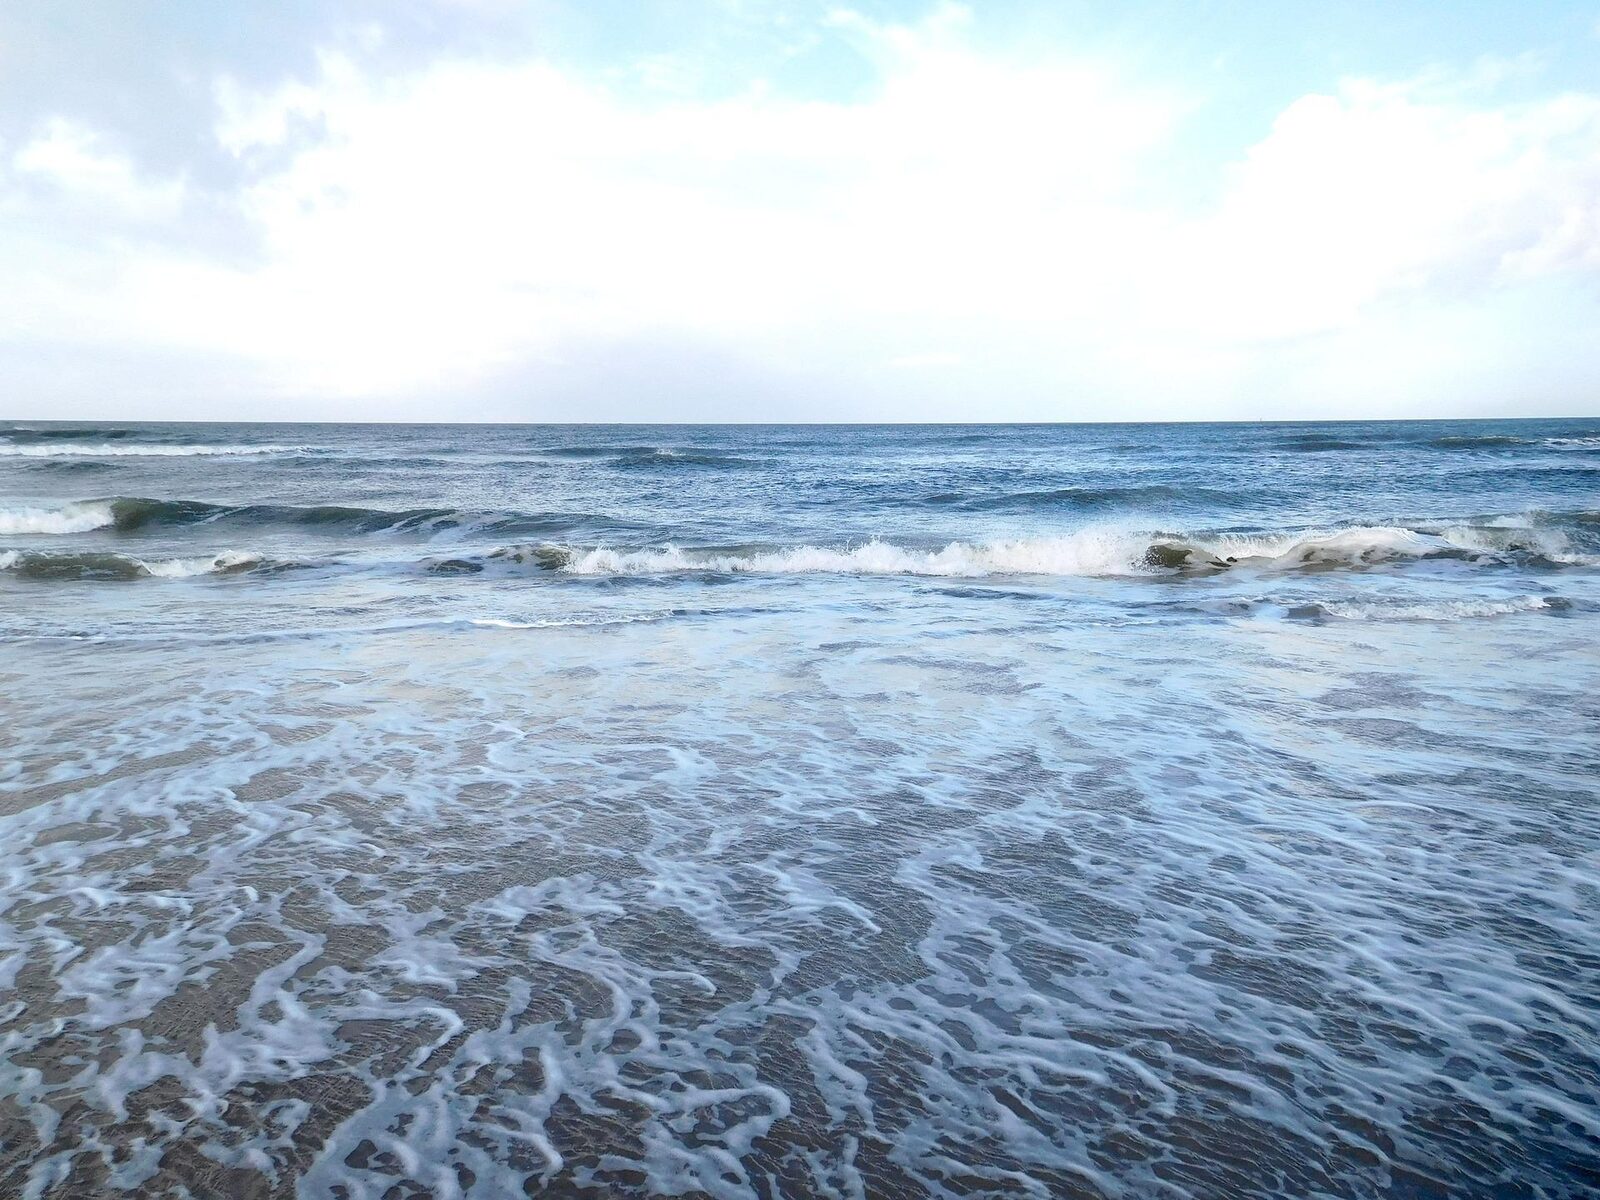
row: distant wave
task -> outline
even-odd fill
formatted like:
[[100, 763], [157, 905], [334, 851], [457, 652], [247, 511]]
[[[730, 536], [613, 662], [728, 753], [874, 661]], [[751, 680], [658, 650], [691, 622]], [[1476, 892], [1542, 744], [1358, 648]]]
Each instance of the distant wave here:
[[739, 467], [756, 465], [755, 460], [733, 455], [659, 448], [647, 451], [620, 455], [614, 459], [612, 465], [631, 468], [648, 467]]
[[581, 444], [577, 445], [551, 446], [542, 448], [539, 452], [552, 457], [582, 459], [612, 457], [633, 454], [652, 453], [656, 450], [652, 444], [612, 444], [590, 445]]
[[64, 458], [34, 458], [15, 464], [22, 469], [35, 472], [47, 472], [53, 475], [68, 474], [77, 475], [100, 474], [121, 470], [130, 464], [94, 459]]
[[1449, 435], [1432, 438], [1424, 444], [1437, 449], [1454, 450], [1488, 450], [1544, 447], [1558, 449], [1600, 449], [1600, 435], [1583, 435], [1531, 438], [1505, 434], [1484, 434], [1480, 435]]
[[1443, 449], [1489, 449], [1536, 445], [1540, 442], [1509, 435], [1477, 435], [1475, 436], [1442, 436], [1430, 440], [1427, 444], [1433, 447]]
[[151, 443], [113, 443], [59, 442], [31, 443], [33, 444], [0, 443], [0, 457], [62, 458], [232, 456], [257, 456], [290, 453], [303, 453], [317, 448], [274, 445], [218, 445]]
[[389, 510], [343, 506], [301, 506], [266, 504], [228, 505], [196, 500], [170, 500], [134, 497], [112, 497], [72, 502], [56, 508], [22, 507], [0, 509], [0, 534], [66, 534], [108, 529], [127, 534], [150, 528], [227, 524], [262, 526], [280, 525], [354, 534], [436, 533], [465, 526], [479, 532], [508, 535], [563, 532], [585, 522], [601, 522], [606, 519], [589, 514], [534, 513], [474, 513], [448, 508]]
[[610, 465], [624, 468], [722, 467], [735, 467], [757, 465], [754, 460], [736, 455], [706, 450], [672, 448], [646, 444], [605, 444], [601, 445], [575, 445], [546, 447], [540, 452], [549, 457], [585, 460], [608, 459]]
[[980, 511], [1004, 509], [1015, 510], [1044, 510], [1057, 509], [1090, 510], [1146, 506], [1181, 501], [1193, 503], [1226, 502], [1226, 495], [1209, 489], [1168, 485], [1143, 485], [1127, 487], [1073, 487], [994, 494], [967, 495], [959, 492], [944, 492], [927, 495], [920, 502], [925, 505]]
[[1302, 452], [1313, 452], [1364, 449], [1369, 444], [1326, 434], [1301, 434], [1287, 436], [1279, 439], [1275, 444], [1283, 449]]
[[108, 439], [118, 439], [132, 436], [133, 431], [116, 427], [91, 427], [43, 428], [20, 426], [0, 431], [0, 436], [17, 445], [67, 440]]

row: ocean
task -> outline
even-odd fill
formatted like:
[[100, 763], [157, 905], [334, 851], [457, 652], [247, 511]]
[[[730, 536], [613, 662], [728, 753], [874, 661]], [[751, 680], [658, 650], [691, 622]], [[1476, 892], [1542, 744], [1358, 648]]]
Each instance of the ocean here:
[[820, 427], [0, 424], [0, 1195], [369, 1198], [658, 1195], [728, 1197], [1577, 1197], [1600, 1187], [1600, 420], [1407, 423]]

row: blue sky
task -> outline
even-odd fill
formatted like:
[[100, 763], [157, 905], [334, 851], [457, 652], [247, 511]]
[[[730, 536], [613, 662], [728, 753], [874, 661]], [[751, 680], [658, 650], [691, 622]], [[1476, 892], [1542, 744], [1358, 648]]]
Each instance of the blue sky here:
[[1590, 414], [1600, 402], [1600, 4], [859, 3], [371, 1], [242, 7], [61, 1], [0, 9], [0, 359], [13, 417], [526, 420], [1079, 420]]

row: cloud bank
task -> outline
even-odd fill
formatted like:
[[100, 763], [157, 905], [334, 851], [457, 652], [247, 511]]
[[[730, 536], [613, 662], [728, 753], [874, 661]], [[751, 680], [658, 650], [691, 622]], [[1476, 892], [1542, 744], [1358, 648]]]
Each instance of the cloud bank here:
[[[549, 53], [534, 35], [557, 18], [519, 7], [523, 39], [444, 38], [426, 54], [376, 18], [295, 30], [276, 65], [193, 53], [183, 92], [155, 89], [150, 112], [121, 117], [103, 104], [41, 101], [0, 126], [0, 350], [16, 415], [395, 419], [860, 420], [1205, 418], [1595, 412], [1600, 346], [1600, 92], [1506, 85], [1538, 65], [1486, 62], [1387, 79], [1348, 74], [1241, 122], [1231, 138], [1204, 134], [1208, 80], [1049, 39], [991, 38], [970, 11], [948, 5], [894, 18], [820, 9], [800, 21], [756, 23], [782, 43], [760, 63], [828, 48], [828, 66], [800, 88], [773, 83], [776, 69], [707, 85], [694, 56]], [[151, 132], [169, 107], [181, 110], [188, 154]], [[510, 12], [491, 4], [449, 19], [480, 32]]]

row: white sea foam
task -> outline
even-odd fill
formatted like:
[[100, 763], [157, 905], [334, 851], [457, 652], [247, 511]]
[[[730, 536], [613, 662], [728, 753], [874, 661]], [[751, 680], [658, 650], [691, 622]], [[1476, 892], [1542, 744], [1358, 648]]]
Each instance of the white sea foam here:
[[60, 443], [14, 445], [0, 443], [0, 457], [54, 458], [59, 457], [177, 457], [200, 456], [250, 456], [309, 451], [314, 447], [278, 445], [239, 445], [104, 443]]
[[107, 527], [114, 523], [114, 514], [110, 502], [81, 502], [57, 508], [25, 507], [0, 509], [0, 534], [65, 534], [85, 532]]
[[1403, 603], [1388, 603], [1376, 601], [1323, 602], [1318, 606], [1328, 615], [1347, 620], [1362, 620], [1451, 621], [1547, 610], [1553, 607], [1547, 597], [1522, 595], [1502, 599], [1482, 598]]
[[1572, 565], [1600, 565], [1600, 556], [1583, 553], [1573, 546], [1570, 538], [1562, 530], [1538, 525], [1531, 518], [1509, 516], [1496, 518], [1480, 524], [1456, 524], [1440, 529], [1438, 536], [1451, 546], [1473, 552], [1497, 554], [1519, 549], [1534, 553], [1550, 561]]
[[1253, 535], [1223, 535], [1213, 538], [1196, 539], [1195, 546], [1217, 559], [1260, 560], [1279, 568], [1321, 564], [1355, 564], [1380, 562], [1388, 559], [1425, 556], [1444, 548], [1438, 539], [1407, 528], [1387, 526], [1362, 526], [1350, 528]]
[[181, 578], [213, 573], [221, 573], [246, 569], [261, 562], [260, 555], [250, 552], [226, 551], [215, 555], [152, 561], [140, 560], [140, 565], [152, 576], [163, 578]]
[[635, 614], [613, 615], [580, 615], [532, 620], [517, 620], [498, 618], [468, 618], [463, 621], [454, 619], [431, 623], [441, 627], [455, 627], [463, 625], [473, 628], [508, 630], [530, 630], [564, 628], [579, 628], [652, 622], [666, 619], [674, 615], [670, 610]]
[[1147, 542], [1136, 547], [1126, 535], [1088, 531], [1060, 538], [1006, 540], [983, 544], [953, 542], [938, 550], [908, 549], [877, 540], [846, 550], [809, 546], [748, 554], [689, 551], [670, 544], [658, 550], [620, 551], [603, 548], [573, 554], [561, 569], [578, 575], [649, 574], [696, 571], [765, 573], [826, 573], [872, 575], [979, 576], [994, 574], [1092, 575], [1139, 574], [1137, 560]]
[[1572, 551], [1560, 531], [1510, 527], [1504, 536], [1464, 525], [1432, 533], [1389, 525], [1259, 534], [1171, 535], [1112, 529], [1088, 529], [1060, 537], [950, 543], [939, 549], [913, 549], [878, 540], [845, 549], [811, 545], [742, 553], [687, 549], [672, 544], [649, 550], [594, 549], [570, 552], [560, 569], [576, 575], [642, 575], [702, 571], [725, 573], [896, 575], [968, 577], [999, 575], [1094, 576], [1142, 575], [1178, 566], [1212, 568], [1243, 564], [1279, 570], [1322, 565], [1367, 565], [1457, 551], [1497, 554], [1521, 547], [1556, 561], [1589, 565], [1596, 559]]
[[1473, 524], [1455, 524], [1429, 530], [1390, 526], [1367, 526], [1267, 535], [1231, 536], [1197, 540], [1200, 547], [1223, 558], [1269, 560], [1269, 565], [1280, 568], [1324, 564], [1371, 564], [1391, 560], [1461, 552], [1492, 557], [1518, 552], [1531, 553], [1551, 561], [1577, 565], [1597, 565], [1600, 557], [1576, 551], [1567, 535], [1559, 529], [1538, 525], [1528, 517], [1508, 516]]
[[[1597, 831], [1580, 789], [1589, 727], [1528, 704], [1517, 674], [1557, 637], [1571, 638], [1572, 695], [1589, 685], [1581, 629], [1531, 621], [1408, 637], [1181, 622], [1160, 633], [1049, 618], [1028, 632], [878, 619], [831, 605], [743, 620], [548, 641], [535, 661], [514, 633], [461, 646], [388, 638], [351, 657], [264, 647], [40, 649], [24, 666], [74, 668], [20, 711], [19, 769], [35, 800], [0, 815], [0, 979], [25, 981], [13, 1010], [0, 999], [0, 1056], [11, 1084], [12, 1195], [74, 1196], [85, 1177], [156, 1195], [178, 1191], [201, 1159], [236, 1173], [236, 1190], [378, 1197], [405, 1188], [473, 1200], [526, 1192], [746, 1196], [764, 1189], [795, 1195], [1169, 1193], [1166, 1163], [1233, 1195], [1379, 1193], [1403, 1163], [1398, 1135], [1417, 1112], [1463, 1113], [1459, 1139], [1431, 1141], [1440, 1186], [1470, 1194], [1483, 1178], [1575, 1195], [1564, 1145], [1600, 1135], [1580, 1097], [1594, 1070], [1595, 1022], [1580, 965], [1597, 952], [1587, 874]], [[1133, 1126], [1147, 1147], [1109, 1162], [1103, 1149]], [[1217, 704], [1246, 662], [1252, 691]], [[1521, 1123], [1534, 1104], [1556, 1114], [1542, 1133]], [[1506, 754], [1537, 732], [1539, 753]], [[1224, 1121], [1232, 1155], [1208, 1133]]]

